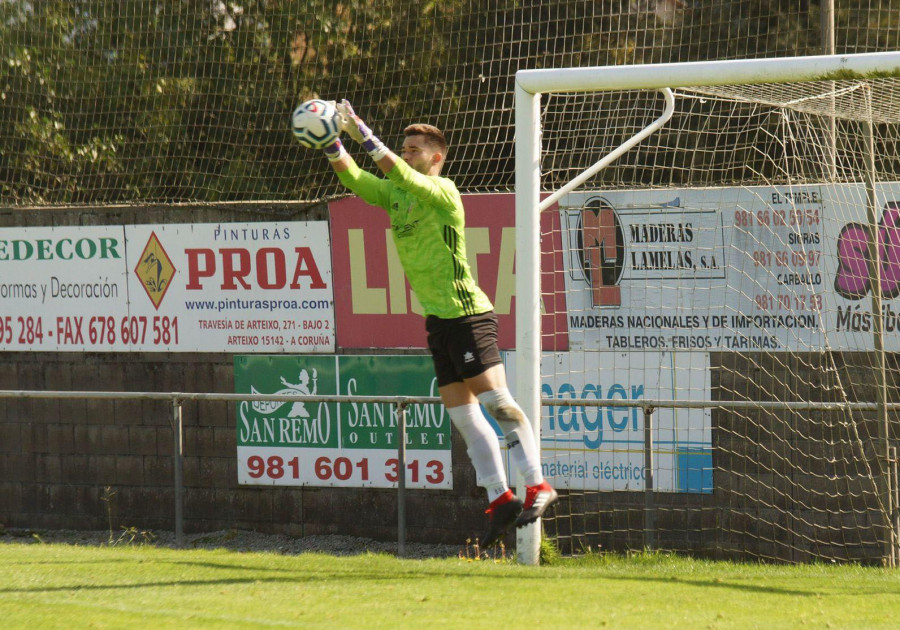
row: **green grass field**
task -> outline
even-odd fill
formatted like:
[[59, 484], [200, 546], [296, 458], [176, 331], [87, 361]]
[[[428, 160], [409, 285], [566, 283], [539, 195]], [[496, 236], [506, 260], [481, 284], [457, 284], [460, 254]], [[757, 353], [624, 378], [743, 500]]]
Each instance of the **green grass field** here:
[[896, 628], [900, 622], [900, 571], [856, 566], [774, 566], [705, 562], [662, 555], [565, 559], [548, 566], [526, 567], [507, 562], [448, 559], [412, 560], [369, 554], [341, 557], [318, 554], [286, 555], [146, 547], [98, 547], [17, 543], [0, 545], [0, 624], [4, 628], [145, 628], [246, 627], [359, 628], [718, 628]]

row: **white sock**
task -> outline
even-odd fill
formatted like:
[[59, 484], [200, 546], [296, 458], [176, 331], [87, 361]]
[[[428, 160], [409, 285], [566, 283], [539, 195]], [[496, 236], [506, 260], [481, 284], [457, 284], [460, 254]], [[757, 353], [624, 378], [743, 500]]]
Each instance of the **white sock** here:
[[535, 439], [530, 423], [522, 410], [513, 398], [507, 388], [499, 388], [478, 395], [479, 400], [497, 422], [505, 436], [511, 461], [521, 476], [526, 486], [535, 486], [543, 482], [543, 477]]
[[509, 489], [497, 437], [489, 422], [484, 416], [478, 404], [469, 404], [446, 409], [453, 424], [462, 436], [467, 447], [467, 452], [475, 470], [477, 484], [486, 489], [489, 503], [494, 501]]

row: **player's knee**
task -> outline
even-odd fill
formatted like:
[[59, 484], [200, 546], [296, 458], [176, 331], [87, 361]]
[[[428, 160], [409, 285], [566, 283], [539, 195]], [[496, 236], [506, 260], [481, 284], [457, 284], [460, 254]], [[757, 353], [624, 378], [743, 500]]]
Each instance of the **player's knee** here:
[[492, 412], [492, 416], [497, 420], [506, 431], [509, 431], [512, 427], [506, 425], [523, 425], [527, 422], [524, 413], [518, 405], [513, 401], [512, 405], [507, 405], [498, 407]]
[[488, 412], [500, 425], [502, 430], [506, 433], [518, 426], [526, 423], [527, 421], [523, 411], [513, 398], [507, 388], [498, 388], [478, 395], [478, 400], [486, 408]]

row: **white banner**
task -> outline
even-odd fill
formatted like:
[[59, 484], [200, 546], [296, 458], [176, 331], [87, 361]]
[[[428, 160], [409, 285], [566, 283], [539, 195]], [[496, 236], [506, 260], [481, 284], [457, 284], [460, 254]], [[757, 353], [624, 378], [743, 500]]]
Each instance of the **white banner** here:
[[125, 263], [126, 246], [123, 227], [99, 227], [0, 228], [0, 351], [76, 350], [118, 348], [117, 344], [108, 342], [107, 321], [120, 322], [128, 315], [128, 281]]
[[334, 352], [334, 315], [330, 249], [327, 222], [303, 222], [223, 224], [192, 224], [0, 229], [0, 351], [99, 351]]
[[[633, 191], [569, 194], [560, 205], [566, 252], [566, 284], [571, 348], [592, 350], [817, 351], [825, 349], [872, 350], [871, 281], [866, 263], [868, 239], [866, 190], [861, 184], [774, 187]], [[886, 350], [900, 352], [900, 183], [878, 185], [877, 205]]]
[[[254, 485], [396, 488], [399, 478], [399, 461], [396, 453], [383, 449], [332, 449], [322, 448], [314, 450], [284, 447], [237, 446], [238, 484]], [[406, 487], [413, 489], [452, 489], [451, 462], [451, 451], [407, 449], [405, 453]]]
[[[586, 490], [642, 490], [646, 487], [644, 411], [639, 407], [564, 405], [544, 407], [541, 426], [542, 473], [558, 488]], [[658, 399], [707, 401], [710, 396], [709, 354], [700, 352], [662, 353], [571, 352], [543, 354], [541, 363], [543, 399], [629, 400]], [[711, 414], [709, 409], [667, 409], [655, 409], [653, 420], [654, 489], [661, 492], [710, 493], [713, 488]], [[515, 383], [515, 353], [505, 353], [509, 383]]]

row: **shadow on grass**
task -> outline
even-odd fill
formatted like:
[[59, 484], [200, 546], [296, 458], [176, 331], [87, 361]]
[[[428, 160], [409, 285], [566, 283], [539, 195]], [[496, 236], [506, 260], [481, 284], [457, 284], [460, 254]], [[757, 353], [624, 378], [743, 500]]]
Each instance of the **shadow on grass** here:
[[[87, 567], [115, 564], [119, 576], [127, 580], [128, 571], [119, 567], [143, 565], [153, 571], [165, 572], [164, 566], [182, 567], [188, 570], [229, 573], [220, 577], [166, 579], [138, 582], [100, 584], [90, 578], [72, 584], [20, 587], [0, 587], [0, 594], [109, 590], [114, 592], [146, 588], [195, 587], [249, 584], [303, 584], [325, 580], [350, 584], [359, 582], [384, 583], [417, 580], [483, 580], [491, 584], [501, 580], [531, 581], [564, 580], [581, 584], [611, 582], [669, 585], [750, 593], [819, 597], [831, 590], [824, 586], [833, 580], [823, 575], [806, 588], [796, 584], [791, 588], [764, 583], [771, 579], [782, 581], [795, 579], [788, 574], [780, 577], [757, 578], [750, 571], [746, 576], [708, 577], [672, 575], [672, 567], [608, 565], [525, 567], [488, 561], [474, 563], [459, 559], [402, 560], [380, 553], [339, 556], [315, 552], [296, 555], [276, 555], [279, 564], [314, 565], [319, 566], [272, 566], [271, 559], [263, 558], [254, 563], [244, 556], [238, 564], [208, 559], [178, 558], [177, 553], [155, 558], [150, 555], [108, 558], [4, 560], [6, 568], [34, 566]], [[847, 589], [846, 584], [842, 593], [857, 595], [896, 595], [893, 589], [873, 584]], [[482, 571], [480, 566], [493, 566], [498, 570]], [[374, 564], [386, 562], [382, 567]]]
[[[0, 588], [0, 594], [46, 593], [76, 591], [125, 591], [138, 589], [175, 587], [181, 588], [251, 584], [288, 584], [319, 583], [323, 581], [354, 583], [362, 582], [381, 583], [426, 579], [431, 580], [483, 580], [489, 582], [500, 580], [545, 581], [549, 577], [541, 570], [534, 571], [486, 574], [454, 570], [438, 571], [419, 567], [415, 570], [404, 571], [395, 566], [388, 567], [383, 571], [360, 571], [356, 566], [345, 569], [317, 569], [305, 570], [186, 561], [164, 561], [152, 564], [168, 564], [218, 571], [252, 572], [253, 575], [204, 579], [181, 579], [109, 584], [81, 582], [66, 585]], [[670, 584], [707, 589], [721, 589], [753, 593], [807, 597], [821, 596], [821, 590], [789, 588], [735, 582], [721, 579], [688, 579], [677, 577], [630, 576], [610, 575], [598, 570], [595, 575], [575, 574], [555, 577], [554, 579], [601, 583], [605, 581], [664, 584]], [[873, 590], [870, 594], [890, 594], [892, 590]], [[95, 561], [79, 563], [86, 565], [100, 564]], [[75, 561], [58, 564], [79, 564]], [[854, 594], [863, 594], [855, 589]]]

